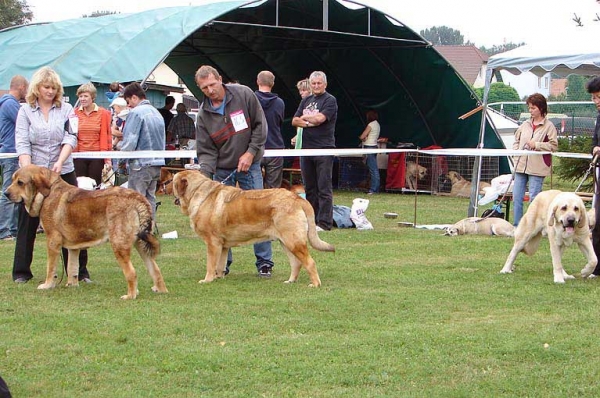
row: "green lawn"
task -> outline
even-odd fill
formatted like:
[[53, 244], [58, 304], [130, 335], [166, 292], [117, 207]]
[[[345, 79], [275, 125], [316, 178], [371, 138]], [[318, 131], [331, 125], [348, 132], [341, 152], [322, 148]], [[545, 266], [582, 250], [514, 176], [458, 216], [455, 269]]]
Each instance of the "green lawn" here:
[[[257, 278], [251, 247], [235, 248], [232, 273], [223, 280], [200, 286], [205, 270], [205, 246], [191, 231], [188, 222], [168, 197], [162, 197], [158, 217], [160, 232], [178, 230], [178, 240], [161, 240], [162, 252], [158, 259], [170, 293], [161, 296], [150, 292], [151, 281], [135, 253], [140, 293], [136, 301], [119, 300], [127, 286], [107, 244], [89, 251], [93, 284], [72, 288], [60, 287], [50, 291], [37, 291], [36, 284], [44, 278], [45, 238], [40, 236], [36, 245], [32, 282], [16, 286], [10, 276], [14, 243], [0, 242], [0, 295], [0, 374], [8, 382], [14, 397], [513, 397], [598, 397], [600, 360], [595, 334], [600, 313], [600, 280], [583, 281], [578, 274], [586, 261], [576, 248], [567, 249], [564, 262], [567, 270], [579, 278], [562, 285], [554, 285], [547, 241], [534, 257], [518, 256], [516, 273], [509, 275], [498, 274], [513, 243], [511, 238], [468, 236], [450, 238], [438, 231], [399, 227], [398, 221], [414, 221], [415, 204], [417, 224], [452, 223], [466, 216], [468, 199], [440, 197], [388, 194], [373, 195], [366, 215], [376, 228], [372, 231], [336, 230], [320, 235], [338, 248], [335, 254], [312, 251], [324, 286], [318, 289], [308, 288], [308, 275], [302, 270], [298, 284], [286, 285], [290, 267], [278, 244], [273, 245], [276, 265], [272, 279]], [[348, 205], [362, 193], [335, 192], [335, 204]], [[384, 212], [397, 212], [398, 219], [384, 219]]]

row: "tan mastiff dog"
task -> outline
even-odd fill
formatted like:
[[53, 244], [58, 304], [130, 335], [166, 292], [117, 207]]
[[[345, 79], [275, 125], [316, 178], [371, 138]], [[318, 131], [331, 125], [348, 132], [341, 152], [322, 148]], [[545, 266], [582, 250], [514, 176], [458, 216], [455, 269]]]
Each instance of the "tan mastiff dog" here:
[[173, 189], [176, 200], [181, 206], [182, 213], [189, 216], [192, 229], [203, 239], [207, 246], [207, 271], [202, 283], [223, 277], [229, 248], [247, 244], [278, 239], [290, 261], [291, 275], [286, 283], [296, 282], [301, 267], [305, 268], [309, 275], [312, 286], [317, 287], [321, 285], [315, 262], [308, 251], [307, 239], [316, 250], [334, 252], [333, 246], [321, 240], [317, 234], [313, 209], [309, 203], [298, 195], [282, 188], [258, 190], [245, 190], [221, 184], [206, 177], [199, 172], [190, 170], [177, 173], [174, 178]]
[[[450, 195], [460, 197], [470, 197], [472, 183], [467, 180], [456, 171], [449, 171], [447, 176], [450, 180], [452, 184]], [[479, 191], [481, 191], [487, 187], [492, 187], [488, 182], [480, 181], [479, 186]]]

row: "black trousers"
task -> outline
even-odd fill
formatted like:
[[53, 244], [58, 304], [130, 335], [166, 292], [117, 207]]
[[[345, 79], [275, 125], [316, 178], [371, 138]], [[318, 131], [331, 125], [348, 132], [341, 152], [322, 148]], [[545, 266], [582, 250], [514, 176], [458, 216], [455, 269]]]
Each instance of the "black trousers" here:
[[[594, 170], [595, 175], [594, 182], [595, 180], [594, 201], [594, 208], [596, 216], [596, 223], [592, 231], [592, 243], [596, 256], [600, 259], [600, 200], [600, 179], [597, 174], [599, 171], [597, 166]], [[600, 261], [592, 274], [600, 276]]]
[[333, 188], [332, 177], [334, 156], [307, 156], [300, 159], [301, 167], [301, 172], [305, 187], [306, 198], [313, 208], [315, 215], [315, 220], [317, 225], [326, 230], [330, 230], [333, 225]]
[[[40, 223], [39, 217], [31, 217], [27, 212], [23, 203], [19, 204], [18, 224], [12, 273], [13, 281], [19, 278], [32, 279], [31, 265], [33, 258], [34, 245], [38, 227]], [[87, 269], [88, 256], [87, 255], [87, 250], [81, 250], [79, 257], [79, 270], [78, 279], [89, 278], [89, 273]], [[61, 176], [63, 180], [72, 185], [77, 185], [76, 176], [75, 171]], [[68, 250], [62, 249], [64, 267], [66, 274], [68, 259]]]
[[89, 177], [95, 180], [98, 187], [102, 182], [102, 173], [104, 165], [104, 159], [74, 159], [75, 172], [77, 176], [83, 177], [84, 176]]

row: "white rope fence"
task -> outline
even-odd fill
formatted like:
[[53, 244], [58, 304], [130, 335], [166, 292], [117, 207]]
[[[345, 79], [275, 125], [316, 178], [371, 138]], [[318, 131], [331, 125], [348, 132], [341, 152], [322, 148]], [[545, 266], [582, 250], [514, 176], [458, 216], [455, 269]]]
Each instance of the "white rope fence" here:
[[[347, 157], [360, 156], [368, 154], [413, 153], [417, 153], [438, 156], [476, 156], [489, 157], [551, 154], [552, 156], [569, 158], [592, 159], [591, 154], [563, 152], [553, 152], [522, 150], [471, 148], [459, 148], [426, 150], [422, 149], [375, 149], [353, 148], [333, 148], [331, 149], [283, 149], [279, 150], [269, 149], [265, 150], [264, 157], [292, 157], [315, 156], [332, 156]], [[106, 151], [84, 152], [73, 152], [73, 158], [88, 159], [125, 159], [158, 158], [195, 158], [197, 154], [196, 150], [164, 150], [162, 151]], [[17, 157], [17, 153], [0, 153], [0, 159], [13, 158]]]

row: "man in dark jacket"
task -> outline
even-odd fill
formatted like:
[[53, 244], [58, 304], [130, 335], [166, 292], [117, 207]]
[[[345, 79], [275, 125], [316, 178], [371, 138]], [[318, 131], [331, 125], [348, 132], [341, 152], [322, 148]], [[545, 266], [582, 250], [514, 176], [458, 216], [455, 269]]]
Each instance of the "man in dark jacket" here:
[[[264, 152], [267, 135], [267, 124], [260, 103], [250, 88], [239, 84], [223, 84], [221, 76], [215, 68], [205, 65], [199, 68], [195, 76], [196, 83], [205, 96], [198, 113], [196, 129], [197, 155], [201, 172], [217, 181], [234, 186], [237, 182], [241, 189], [247, 190], [264, 188], [260, 164]], [[254, 244], [254, 249], [259, 276], [270, 278], [273, 266], [271, 242], [262, 242]], [[230, 249], [225, 274], [228, 274], [232, 258]]]
[[[255, 93], [262, 107], [267, 123], [268, 131], [265, 149], [284, 149], [284, 142], [281, 133], [281, 128], [284, 117], [285, 105], [282, 99], [276, 94], [271, 92], [274, 85], [275, 77], [270, 71], [261, 71], [257, 77], [257, 83], [258, 89]], [[282, 180], [284, 162], [283, 157], [271, 157], [267, 158], [263, 157], [261, 164], [265, 171], [264, 178], [265, 188], [280, 188]]]
[[[587, 85], [587, 91], [591, 94], [592, 100], [599, 112], [595, 127], [595, 131], [592, 138], [592, 155], [595, 157], [600, 156], [600, 77], [596, 77], [589, 81]], [[596, 256], [600, 259], [600, 174], [599, 164], [597, 162], [594, 171], [596, 173], [595, 184], [596, 184], [595, 191], [594, 206], [596, 217], [596, 222], [592, 232], [592, 242]], [[600, 263], [594, 271], [592, 275], [600, 276]]]

